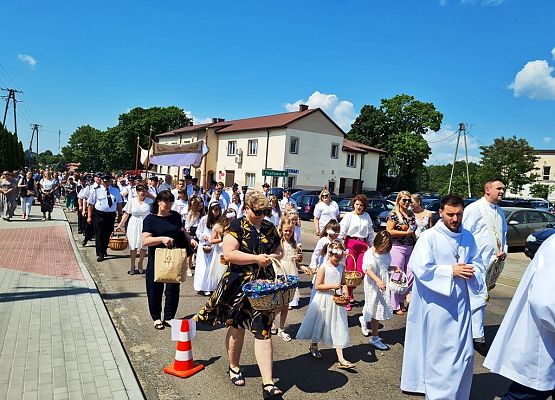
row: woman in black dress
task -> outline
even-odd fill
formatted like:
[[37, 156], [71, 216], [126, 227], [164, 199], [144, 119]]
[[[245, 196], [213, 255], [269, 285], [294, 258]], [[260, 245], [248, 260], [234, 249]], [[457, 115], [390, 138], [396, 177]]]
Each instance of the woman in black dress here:
[[242, 218], [232, 221], [225, 234], [223, 244], [224, 257], [229, 263], [229, 267], [212, 295], [205, 306], [197, 315], [198, 321], [214, 325], [220, 323], [227, 324], [226, 346], [229, 362], [229, 373], [232, 383], [238, 387], [246, 384], [240, 369], [240, 358], [244, 340], [245, 330], [249, 329], [255, 336], [255, 354], [262, 378], [264, 399], [280, 398], [283, 393], [273, 382], [272, 369], [272, 355], [271, 328], [274, 317], [274, 311], [255, 311], [242, 290], [244, 284], [254, 279], [274, 279], [275, 275], [269, 256], [281, 258], [282, 252], [279, 235], [275, 226], [263, 217], [271, 215], [269, 200], [260, 192], [256, 191], [248, 195], [245, 205], [245, 214]]
[[[155, 248], [185, 248], [189, 258], [193, 253], [192, 246], [196, 247], [197, 243], [188, 236], [183, 227], [180, 214], [171, 210], [174, 197], [169, 190], [159, 192], [152, 206], [151, 214], [144, 219], [142, 237], [143, 245], [149, 247], [146, 275], [146, 286], [149, 310], [156, 329], [161, 330], [171, 326], [168, 321], [174, 318], [178, 307], [180, 283], [166, 283], [154, 282]], [[162, 297], [165, 287], [165, 294], [164, 319], [161, 318], [162, 306]]]

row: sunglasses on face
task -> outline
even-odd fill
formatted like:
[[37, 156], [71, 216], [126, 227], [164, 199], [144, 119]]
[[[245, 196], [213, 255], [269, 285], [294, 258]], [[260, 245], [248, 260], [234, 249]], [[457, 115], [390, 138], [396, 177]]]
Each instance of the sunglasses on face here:
[[271, 214], [271, 210], [270, 208], [267, 208], [263, 209], [258, 209], [260, 210], [251, 209], [252, 212], [258, 217], [263, 215], [266, 216], [270, 216]]
[[410, 199], [403, 199], [401, 200], [404, 204], [405, 203], [411, 204], [412, 202], [412, 200]]
[[328, 198], [330, 196], [326, 194], [325, 194], [320, 197], [324, 198]]

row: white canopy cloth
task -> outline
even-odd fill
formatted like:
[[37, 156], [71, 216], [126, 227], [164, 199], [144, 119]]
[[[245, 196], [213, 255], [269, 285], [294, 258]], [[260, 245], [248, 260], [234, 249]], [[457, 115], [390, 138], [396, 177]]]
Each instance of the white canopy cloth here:
[[[180, 144], [169, 144], [153, 143], [150, 153], [149, 163], [167, 166], [189, 166], [191, 165], [197, 168], [201, 165], [202, 159], [209, 151], [208, 147], [203, 140], [195, 142]], [[145, 164], [147, 162], [148, 152], [141, 148], [141, 163]]]

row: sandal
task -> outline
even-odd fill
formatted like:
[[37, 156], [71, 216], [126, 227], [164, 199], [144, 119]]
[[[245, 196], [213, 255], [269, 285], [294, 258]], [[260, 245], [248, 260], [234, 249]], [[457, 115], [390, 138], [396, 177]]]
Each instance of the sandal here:
[[169, 322], [165, 320], [162, 322], [164, 326], [172, 328], [171, 327], [171, 323], [169, 323]]
[[262, 385], [263, 391], [263, 399], [265, 400], [269, 400], [273, 399], [282, 398], [283, 394], [282, 390], [280, 389], [272, 383], [273, 384], [268, 384]]
[[274, 326], [272, 326], [270, 330], [270, 333], [273, 335], [277, 335], [278, 333], [278, 329]]
[[158, 320], [154, 321], [154, 328], [158, 330], [163, 330], [165, 327], [162, 321], [161, 320]]
[[134, 275], [138, 273], [139, 272], [134, 271], [136, 270], [131, 270], [126, 272], [128, 273], [126, 274], [130, 275]]
[[291, 341], [291, 337], [287, 332], [282, 329], [278, 329], [277, 336], [281, 337], [283, 340], [287, 342]]
[[235, 371], [229, 366], [228, 372], [230, 376], [230, 379], [233, 385], [238, 386], [245, 386], [245, 379], [239, 367], [237, 371]]
[[310, 346], [309, 350], [312, 357], [316, 359], [321, 359], [322, 357], [322, 355], [317, 346]]
[[352, 363], [346, 360], [341, 360], [343, 361], [338, 361], [338, 368], [341, 369], [351, 369], [355, 368], [355, 365]]
[[396, 315], [403, 315], [406, 313], [403, 310], [399, 309], [400, 310], [395, 310], [392, 312]]

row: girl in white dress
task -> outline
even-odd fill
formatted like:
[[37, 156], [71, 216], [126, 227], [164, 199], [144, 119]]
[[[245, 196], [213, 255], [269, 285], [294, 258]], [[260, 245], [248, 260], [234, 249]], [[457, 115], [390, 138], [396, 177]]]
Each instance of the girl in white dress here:
[[[298, 275], [299, 264], [302, 260], [302, 249], [299, 247], [294, 239], [294, 223], [289, 218], [285, 217], [280, 220], [279, 232], [281, 239], [281, 244], [283, 251], [283, 256], [281, 260], [281, 265], [285, 271], [275, 270], [276, 274], [280, 275], [284, 273], [287, 275]], [[284, 330], [289, 308], [298, 306], [298, 302], [300, 297], [298, 287], [295, 291], [293, 300], [287, 305], [285, 305], [275, 310], [276, 320], [278, 313], [280, 316], [279, 327], [277, 331], [273, 325], [272, 329], [272, 334], [276, 334], [281, 337], [284, 341], [290, 341], [292, 337]], [[310, 274], [310, 269], [304, 266], [300, 266], [305, 273]]]
[[194, 290], [201, 294], [208, 296], [214, 291], [218, 282], [211, 278], [210, 268], [214, 251], [214, 246], [210, 244], [210, 239], [212, 235], [212, 229], [221, 216], [221, 205], [217, 202], [211, 202], [207, 215], [201, 218], [196, 231], [196, 235], [199, 241], [197, 252], [196, 264], [194, 280]]
[[176, 198], [172, 207], [172, 211], [177, 211], [181, 216], [184, 222], [188, 213], [188, 203], [187, 194], [185, 189], [181, 189], [177, 191], [177, 198]]
[[146, 253], [146, 247], [143, 246], [142, 239], [143, 221], [146, 216], [150, 214], [152, 201], [151, 199], [146, 197], [146, 190], [144, 186], [138, 185], [136, 189], [137, 196], [131, 199], [126, 205], [123, 210], [124, 214], [120, 222], [116, 228], [116, 231], [123, 231], [127, 220], [129, 219], [126, 234], [130, 251], [131, 266], [127, 274], [132, 275], [136, 274], [135, 266], [137, 255], [137, 250], [139, 250], [139, 254], [138, 273], [144, 274], [143, 264]]
[[393, 313], [390, 302], [389, 277], [389, 272], [391, 268], [391, 257], [390, 252], [392, 245], [392, 239], [390, 234], [386, 231], [379, 231], [374, 238], [373, 246], [366, 251], [364, 255], [362, 268], [365, 274], [364, 282], [365, 302], [362, 314], [359, 318], [362, 332], [364, 336], [369, 336], [370, 332], [367, 327], [367, 323], [371, 321], [371, 331], [372, 337], [369, 343], [375, 348], [379, 350], [389, 350], [389, 346], [384, 343], [378, 335], [379, 321], [392, 319]]
[[297, 210], [294, 210], [294, 209], [287, 212], [286, 216], [293, 222], [294, 226], [294, 238], [296, 242], [300, 244], [301, 242], [301, 229], [299, 216]]
[[227, 269], [227, 266], [221, 263], [221, 256], [223, 256], [223, 241], [224, 233], [232, 220], [237, 219], [235, 209], [230, 207], [220, 219], [213, 227], [210, 242], [213, 248], [212, 257], [210, 268], [211, 280], [218, 283]]
[[318, 349], [318, 342], [335, 348], [338, 359], [338, 367], [342, 369], [349, 369], [354, 368], [354, 364], [346, 360], [343, 355], [343, 348], [349, 345], [349, 338], [347, 314], [345, 307], [338, 306], [333, 300], [333, 294], [337, 289], [347, 294], [347, 288], [345, 281], [343, 258], [346, 253], [344, 245], [339, 241], [333, 241], [328, 246], [328, 259], [318, 270], [316, 278], [316, 286], [317, 292], [309, 307], [297, 334], [297, 339], [311, 339], [310, 354], [315, 358], [321, 358], [322, 356]]
[[325, 226], [320, 234], [320, 238], [316, 245], [310, 261], [309, 267], [313, 275], [310, 302], [312, 300], [316, 292], [316, 273], [320, 266], [324, 263], [327, 256], [327, 245], [337, 238], [340, 232], [340, 224], [335, 219], [331, 219]]
[[422, 203], [422, 197], [418, 194], [411, 194], [412, 202], [411, 208], [413, 213], [414, 213], [417, 227], [415, 231], [416, 239], [427, 229], [431, 228], [433, 223], [432, 218], [432, 212], [423, 208]]
[[[185, 229], [192, 239], [199, 241], [198, 236], [197, 238], [196, 233], [200, 220], [204, 214], [204, 205], [203, 200], [196, 196], [190, 198], [188, 210], [184, 223]], [[193, 257], [189, 257], [188, 261], [188, 265], [187, 276], [193, 276], [193, 266], [196, 261], [196, 252]]]

